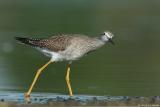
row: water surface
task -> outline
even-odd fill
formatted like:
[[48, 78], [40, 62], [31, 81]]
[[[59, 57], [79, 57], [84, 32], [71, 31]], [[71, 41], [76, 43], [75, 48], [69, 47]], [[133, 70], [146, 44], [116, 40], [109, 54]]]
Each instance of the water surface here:
[[[81, 95], [81, 94], [96, 95], [113, 95], [120, 96], [118, 95], [137, 96], [151, 96], [160, 94], [160, 77], [159, 79], [160, 71], [160, 41], [160, 12], [159, 14], [160, 7], [160, 1], [156, 0], [149, 1], [143, 0], [139, 1], [139, 0], [130, 1], [126, 0], [116, 1], [109, 0], [107, 1], [103, 0], [101, 1], [97, 0], [87, 1], [83, 0], [59, 1], [52, 1], [48, 0], [42, 1], [37, 0], [31, 1], [23, 1], [18, 0], [14, 2], [10, 0], [5, 1], [0, 1], [0, 91], [18, 91], [25, 92], [28, 88], [32, 81], [37, 69], [50, 59], [32, 48], [18, 44], [14, 39], [15, 36], [28, 37], [49, 37], [57, 33], [78, 33], [88, 35], [93, 37], [106, 30], [112, 31], [116, 37], [114, 39], [116, 46], [109, 44], [85, 57], [78, 61], [76, 61], [72, 64], [71, 73], [71, 81], [74, 93]], [[59, 63], [55, 63], [51, 65], [43, 72], [34, 89], [34, 92], [47, 92], [68, 94], [65, 81], [66, 66], [67, 62], [61, 62]]]

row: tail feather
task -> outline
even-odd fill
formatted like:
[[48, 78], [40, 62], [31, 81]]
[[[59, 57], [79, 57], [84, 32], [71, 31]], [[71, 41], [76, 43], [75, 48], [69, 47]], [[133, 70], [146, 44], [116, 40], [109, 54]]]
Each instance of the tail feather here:
[[36, 47], [38, 46], [38, 41], [39, 43], [40, 39], [36, 39], [28, 38], [19, 37], [15, 37], [15, 39], [19, 41], [21, 43], [25, 44]]

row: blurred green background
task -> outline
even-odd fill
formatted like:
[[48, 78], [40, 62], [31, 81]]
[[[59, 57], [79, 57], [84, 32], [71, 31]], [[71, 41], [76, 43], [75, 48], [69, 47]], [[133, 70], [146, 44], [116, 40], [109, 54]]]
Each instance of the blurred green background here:
[[[72, 64], [71, 81], [74, 93], [77, 94], [102, 95], [117, 95], [140, 96], [160, 95], [160, 20], [160, 0], [83, 0], [7, 0], [0, 0], [0, 91], [20, 91], [25, 92], [29, 87], [38, 68], [49, 60], [48, 58], [36, 50], [27, 46], [24, 46], [16, 43], [14, 39], [15, 36], [26, 37], [49, 37], [58, 33], [78, 33], [93, 36], [97, 36], [102, 32], [108, 30], [112, 32], [115, 36], [114, 40], [117, 46], [113, 46], [109, 44], [78, 61], [76, 61]], [[36, 92], [50, 92], [55, 93], [68, 94], [65, 81], [66, 67], [67, 62], [60, 62], [51, 65], [44, 71], [37, 83], [33, 91]]]

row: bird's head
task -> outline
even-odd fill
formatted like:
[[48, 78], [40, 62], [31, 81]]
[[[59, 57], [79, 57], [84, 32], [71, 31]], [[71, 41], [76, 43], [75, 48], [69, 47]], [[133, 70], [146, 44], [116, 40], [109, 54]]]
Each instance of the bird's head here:
[[104, 31], [101, 35], [100, 33], [101, 37], [101, 39], [102, 41], [107, 42], [107, 41], [114, 45], [115, 45], [112, 39], [114, 36], [111, 32], [107, 31], [105, 33]]

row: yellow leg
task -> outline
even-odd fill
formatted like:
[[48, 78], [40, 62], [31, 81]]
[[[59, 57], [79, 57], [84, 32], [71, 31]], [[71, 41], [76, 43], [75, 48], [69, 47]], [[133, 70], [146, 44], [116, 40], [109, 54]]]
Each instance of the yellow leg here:
[[69, 95], [72, 96], [73, 96], [72, 89], [70, 83], [70, 66], [69, 64], [67, 68], [66, 81], [69, 92]]
[[25, 93], [25, 97], [30, 97], [30, 94], [38, 78], [41, 73], [52, 61], [51, 60], [48, 62], [39, 69], [38, 69], [34, 79], [27, 93]]

